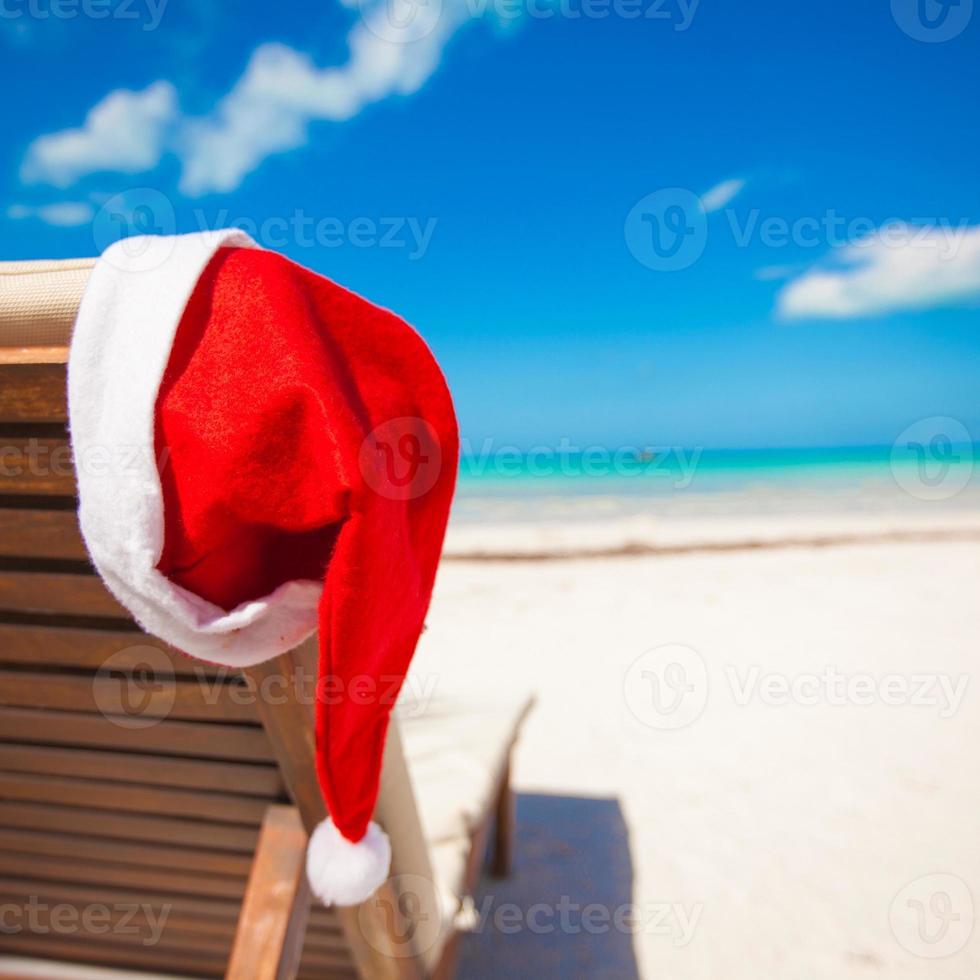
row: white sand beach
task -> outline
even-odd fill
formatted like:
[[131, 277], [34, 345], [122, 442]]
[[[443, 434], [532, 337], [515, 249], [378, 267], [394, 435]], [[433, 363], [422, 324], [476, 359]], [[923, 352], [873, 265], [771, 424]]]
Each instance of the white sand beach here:
[[[465, 978], [570, 976], [678, 980], [857, 980], [876, 976], [909, 980], [973, 980], [980, 975], [980, 930], [973, 929], [974, 902], [980, 902], [980, 694], [973, 674], [980, 652], [980, 510], [951, 513], [755, 517], [623, 524], [456, 526], [451, 533], [429, 622], [413, 672], [443, 685], [529, 685], [539, 697], [516, 754], [518, 837], [515, 875], [505, 882], [486, 879], [476, 901], [479, 922], [464, 943], [460, 975]], [[540, 560], [550, 552], [612, 554], [627, 545], [634, 555]]]

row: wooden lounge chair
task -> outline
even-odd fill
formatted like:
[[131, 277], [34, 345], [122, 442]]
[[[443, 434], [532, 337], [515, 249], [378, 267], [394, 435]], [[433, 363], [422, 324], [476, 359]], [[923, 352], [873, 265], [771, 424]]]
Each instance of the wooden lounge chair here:
[[315, 643], [241, 673], [204, 666], [142, 633], [92, 572], [76, 523], [74, 478], [66, 434], [65, 372], [70, 329], [92, 261], [0, 264], [0, 977], [111, 976], [111, 970], [202, 977], [449, 977], [453, 970], [461, 906], [474, 885], [491, 842], [495, 872], [507, 872], [512, 828], [509, 757], [529, 699], [496, 704], [437, 697], [391, 724], [376, 816], [392, 839], [392, 877], [363, 907], [334, 910], [311, 908], [302, 871], [307, 831], [325, 815], [313, 767], [312, 706], [295, 680], [315, 677]]

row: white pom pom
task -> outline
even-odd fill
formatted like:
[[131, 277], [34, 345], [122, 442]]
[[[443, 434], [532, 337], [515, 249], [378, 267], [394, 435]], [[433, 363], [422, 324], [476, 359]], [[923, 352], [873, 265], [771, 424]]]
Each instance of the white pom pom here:
[[357, 844], [345, 839], [329, 817], [316, 827], [309, 841], [307, 853], [307, 876], [312, 892], [326, 905], [356, 905], [368, 899], [387, 878], [391, 859], [391, 849], [388, 837], [375, 822], [371, 822], [363, 838]]

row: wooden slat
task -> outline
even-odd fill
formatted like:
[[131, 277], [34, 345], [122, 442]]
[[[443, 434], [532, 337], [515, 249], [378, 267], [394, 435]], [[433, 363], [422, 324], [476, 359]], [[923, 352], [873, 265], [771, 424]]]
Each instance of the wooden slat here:
[[211, 931], [221, 935], [234, 931], [241, 906], [240, 902], [219, 898], [206, 898], [169, 892], [163, 893], [142, 889], [113, 888], [105, 885], [88, 885], [59, 881], [49, 881], [42, 878], [15, 878], [0, 874], [0, 895], [15, 901], [23, 901], [35, 897], [39, 902], [64, 903], [82, 907], [95, 903], [110, 905], [142, 905], [153, 909], [170, 908], [170, 914], [181, 919], [195, 919], [199, 924], [199, 931]]
[[163, 953], [196, 954], [218, 962], [227, 960], [230, 948], [230, 940], [224, 936], [191, 931], [187, 932], [175, 928], [166, 917], [166, 910], [162, 910], [163, 920], [154, 931], [154, 923], [147, 919], [138, 931], [131, 928], [136, 922], [135, 918], [127, 921], [120, 915], [120, 919], [129, 927], [123, 931], [104, 930], [88, 931], [79, 929], [75, 936], [98, 947], [116, 950], [137, 948], [141, 950], [152, 949]]
[[318, 948], [335, 950], [347, 948], [345, 939], [339, 930], [339, 926], [329, 929], [314, 925], [311, 921], [307, 923], [307, 942]]
[[142, 888], [239, 901], [245, 890], [245, 876], [236, 877], [207, 875], [197, 872], [133, 866], [68, 857], [52, 857], [44, 855], [0, 852], [0, 862], [5, 874], [103, 886]]
[[300, 966], [301, 971], [310, 970], [317, 971], [327, 969], [350, 968], [353, 962], [349, 954], [337, 952], [312, 949], [304, 949]]
[[[58, 939], [106, 951], [108, 957], [121, 950], [156, 951], [164, 955], [172, 953], [199, 955], [207, 961], [219, 964], [227, 960], [233, 934], [234, 921], [202, 917], [192, 918], [186, 913], [175, 913], [173, 905], [168, 902], [155, 905], [145, 902], [113, 903], [101, 892], [85, 903], [59, 901], [51, 905], [33, 892], [30, 896], [8, 896], [0, 892], [0, 899], [7, 907], [6, 928], [0, 936], [0, 952], [9, 951], [6, 937], [24, 935]], [[17, 918], [15, 910], [19, 904], [23, 909], [25, 929]], [[0, 966], [0, 976], [7, 976]]]
[[174, 915], [189, 916], [225, 923], [236, 923], [240, 912], [240, 902], [219, 898], [202, 898], [182, 893], [160, 892], [147, 888], [119, 888], [103, 884], [89, 885], [32, 877], [19, 877], [7, 875], [0, 868], [0, 894], [18, 896], [36, 896], [43, 901], [62, 901], [82, 905], [94, 902], [114, 904], [145, 904], [155, 908], [171, 906]]
[[0, 937], [0, 950], [5, 952], [71, 962], [79, 962], [108, 967], [130, 967], [147, 970], [187, 973], [193, 976], [221, 977], [224, 970], [224, 960], [220, 955], [204, 954], [199, 950], [185, 952], [136, 945], [120, 946], [59, 936], [52, 934], [39, 935], [28, 933]]
[[212, 682], [157, 676], [155, 670], [143, 680], [140, 676], [81, 676], [14, 670], [0, 670], [0, 705], [11, 707], [30, 707], [60, 711], [101, 712], [121, 716], [120, 731], [131, 730], [133, 718], [142, 723], [156, 719], [196, 720], [246, 722], [257, 720], [255, 697], [243, 686], [218, 680]]
[[124, 840], [153, 842], [162, 841], [181, 846], [210, 848], [230, 852], [251, 854], [258, 838], [258, 826], [248, 827], [208, 821], [158, 817], [134, 813], [115, 813], [89, 807], [70, 807], [39, 803], [0, 800], [0, 826], [102, 837]]
[[40, 571], [5, 571], [0, 568], [0, 610], [65, 615], [110, 617], [131, 621], [131, 615], [106, 588], [98, 576], [91, 574], [69, 574]]
[[247, 888], [225, 980], [292, 980], [299, 962], [305, 925], [309, 910], [310, 897], [305, 871], [306, 834], [296, 807], [272, 806], [266, 812]]
[[[109, 922], [96, 920], [99, 927], [87, 930], [82, 924], [86, 919], [74, 918], [74, 927], [65, 930], [66, 916], [70, 914], [63, 905], [60, 910], [60, 918], [55, 918], [59, 928], [49, 932], [44, 926], [45, 917], [35, 910], [32, 917], [39, 924], [32, 934], [43, 936], [53, 936], [89, 944], [95, 948], [115, 951], [135, 949], [142, 951], [155, 950], [159, 952], [200, 955], [216, 961], [227, 960], [231, 942], [225, 936], [179, 930], [172, 926], [167, 918], [167, 909], [159, 910], [161, 918], [155, 922], [144, 916], [140, 921], [130, 912], [128, 918], [123, 910], [116, 915], [117, 921], [125, 924], [123, 929], [112, 929]], [[0, 952], [4, 948], [0, 940]]]
[[136, 843], [79, 835], [7, 828], [0, 826], [0, 850], [54, 857], [76, 857], [81, 854], [90, 859], [103, 862], [200, 872], [217, 875], [228, 875], [243, 879], [248, 875], [251, 863], [247, 856], [238, 854], [162, 844]]
[[[50, 925], [56, 933], [63, 930], [54, 904], [65, 909], [62, 917], [70, 922], [72, 918], [79, 927], [79, 935], [112, 942], [108, 934], [117, 926], [115, 941], [144, 944], [153, 937], [154, 932], [160, 937], [161, 945], [186, 945], [190, 948], [214, 949], [219, 948], [229, 949], [232, 934], [229, 920], [209, 919], [205, 929], [195, 928], [196, 923], [187, 914], [175, 915], [166, 904], [154, 905], [146, 902], [132, 903], [97, 902], [101, 907], [101, 920], [91, 923], [95, 928], [88, 933], [84, 929], [85, 920], [76, 915], [89, 907], [89, 903], [32, 901], [32, 896], [2, 896], [26, 912], [31, 909], [36, 924], [43, 933]], [[77, 913], [71, 917], [68, 910]]]
[[0, 441], [0, 494], [50, 496], [72, 496], [77, 492], [72, 464], [68, 439], [1, 436]]
[[[58, 344], [54, 345], [39, 345], [12, 347], [0, 347], [0, 375], [3, 368], [9, 365], [60, 365], [64, 370], [68, 360], [69, 348], [67, 344]], [[89, 260], [77, 260], [83, 262]]]
[[0, 799], [75, 807], [89, 807], [95, 801], [101, 809], [221, 821], [233, 824], [259, 825], [267, 803], [256, 798], [188, 790], [162, 789], [96, 780], [79, 780], [36, 774], [0, 772]]
[[100, 714], [86, 714], [75, 712], [52, 712], [27, 708], [0, 708], [0, 740], [98, 748], [116, 748], [135, 752], [220, 759], [238, 759], [257, 762], [273, 761], [272, 751], [263, 729], [253, 726], [176, 721], [168, 719], [147, 727], [127, 730]]
[[18, 356], [16, 352], [8, 351], [0, 358], [0, 423], [15, 422], [39, 422], [43, 423], [64, 422], [67, 418], [67, 398], [66, 359], [60, 363], [30, 363], [33, 358], [52, 358], [51, 352], [27, 352]]
[[[66, 933], [64, 925], [68, 911], [63, 905], [55, 914], [53, 921], [57, 928], [50, 933], [80, 940], [101, 948], [108, 947], [112, 949], [136, 947], [158, 950], [162, 952], [197, 953], [213, 959], [227, 959], [231, 943], [230, 937], [177, 928], [168, 917], [166, 909], [152, 910], [151, 917], [135, 915], [135, 910], [119, 910], [113, 916], [111, 907], [100, 906], [97, 911], [111, 913], [104, 918], [96, 918], [96, 929], [87, 930], [81, 925], [90, 918], [83, 919], [80, 914], [73, 920], [77, 925]], [[34, 933], [42, 935], [49, 933], [46, 927], [47, 916], [36, 910], [32, 916], [39, 926]], [[0, 977], [4, 976], [0, 964]], [[90, 908], [88, 916], [93, 915]]]
[[191, 789], [202, 789], [256, 796], [274, 800], [284, 798], [284, 789], [277, 769], [273, 766], [203, 760], [59, 747], [24, 745], [0, 742], [0, 770], [98, 779]]
[[297, 980], [357, 980], [362, 976], [353, 965], [346, 967], [338, 967], [327, 969], [321, 967], [304, 965], [301, 961], [300, 970], [297, 974]]
[[15, 557], [72, 560], [87, 560], [87, 552], [78, 526], [75, 510], [48, 510], [37, 508], [4, 508], [0, 496], [0, 557]]
[[340, 927], [335, 907], [326, 907], [315, 901], [312, 905], [309, 918], [308, 928], [325, 932], [337, 931]]
[[[104, 896], [96, 902], [67, 901], [61, 896], [51, 904], [35, 894], [6, 894], [0, 889], [0, 905], [7, 904], [29, 909], [32, 903], [40, 916], [42, 909], [51, 905], [57, 905], [73, 909], [77, 917], [97, 903], [105, 911], [106, 917], [112, 924], [127, 922], [138, 929], [145, 927], [152, 929], [155, 920], [158, 926], [164, 926], [168, 937], [179, 936], [179, 942], [196, 943], [196, 937], [206, 937], [206, 948], [224, 945], [226, 949], [230, 949], [236, 925], [233, 918], [223, 919], [175, 912], [172, 906], [153, 906], [148, 903], [128, 903], [116, 904], [106, 901]], [[6, 976], [0, 968], [0, 977]], [[35, 882], [42, 885], [47, 883]]]
[[[174, 673], [180, 676], [201, 677], [230, 677], [235, 673], [231, 669], [219, 667], [190, 657], [174, 650], [158, 639], [135, 631], [13, 624], [0, 622], [0, 664], [21, 664], [26, 666], [87, 668], [98, 670], [111, 658], [111, 667], [121, 670], [130, 670], [146, 662], [148, 654], [146, 648], [162, 651], [170, 662]], [[162, 659], [153, 654], [153, 667], [160, 674], [167, 669]]]

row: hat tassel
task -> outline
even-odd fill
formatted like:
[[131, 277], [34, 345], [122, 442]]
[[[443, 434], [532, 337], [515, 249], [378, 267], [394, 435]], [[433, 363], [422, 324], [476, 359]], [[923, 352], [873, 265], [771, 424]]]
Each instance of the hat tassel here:
[[364, 902], [381, 886], [388, 876], [391, 857], [391, 847], [388, 837], [376, 822], [371, 822], [361, 841], [353, 842], [343, 836], [329, 816], [315, 828], [310, 838], [307, 853], [307, 876], [312, 892], [326, 905], [352, 906]]

